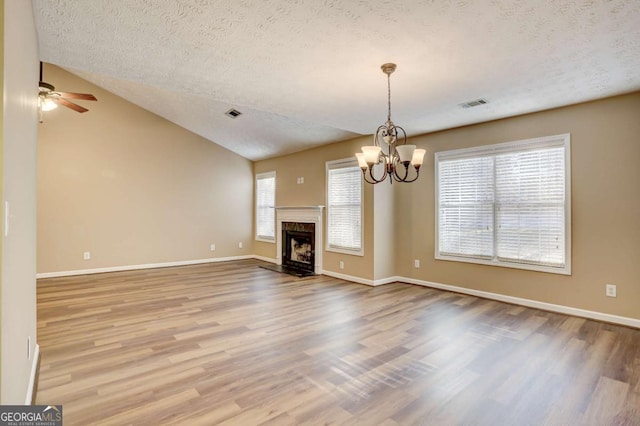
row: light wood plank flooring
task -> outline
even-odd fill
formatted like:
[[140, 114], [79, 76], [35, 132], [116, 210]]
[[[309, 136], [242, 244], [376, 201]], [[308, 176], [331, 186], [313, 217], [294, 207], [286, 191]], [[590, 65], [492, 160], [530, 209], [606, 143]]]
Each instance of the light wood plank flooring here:
[[214, 264], [39, 280], [38, 285], [38, 338], [42, 356], [37, 393], [37, 404], [63, 404], [64, 425], [156, 425], [161, 424], [308, 425], [640, 425], [640, 330], [531, 309], [464, 295], [398, 283], [373, 288], [323, 276], [298, 278], [257, 267], [261, 262], [250, 260]]

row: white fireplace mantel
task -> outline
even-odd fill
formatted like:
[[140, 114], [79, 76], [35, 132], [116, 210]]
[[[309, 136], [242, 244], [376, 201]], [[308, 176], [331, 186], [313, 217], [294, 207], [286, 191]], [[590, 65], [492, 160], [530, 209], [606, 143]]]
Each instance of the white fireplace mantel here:
[[314, 265], [314, 273], [318, 274], [322, 274], [323, 232], [323, 212], [324, 206], [319, 205], [317, 206], [275, 206], [276, 218], [276, 263], [282, 266], [282, 222], [288, 222], [315, 223], [315, 241], [314, 254], [315, 258]]

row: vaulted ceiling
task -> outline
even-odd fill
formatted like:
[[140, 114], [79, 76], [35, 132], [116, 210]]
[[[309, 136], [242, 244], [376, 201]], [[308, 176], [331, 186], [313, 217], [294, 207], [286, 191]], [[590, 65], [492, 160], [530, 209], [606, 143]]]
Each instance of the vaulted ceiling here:
[[[636, 0], [265, 0], [171, 0], [33, 0], [41, 61], [52, 63], [253, 161], [373, 132], [387, 117], [387, 81], [379, 66], [389, 61], [399, 64], [391, 79], [393, 121], [412, 135], [522, 114], [640, 90], [640, 1]], [[489, 103], [464, 109], [459, 104], [482, 97]], [[243, 114], [233, 120], [224, 113], [233, 107]]]

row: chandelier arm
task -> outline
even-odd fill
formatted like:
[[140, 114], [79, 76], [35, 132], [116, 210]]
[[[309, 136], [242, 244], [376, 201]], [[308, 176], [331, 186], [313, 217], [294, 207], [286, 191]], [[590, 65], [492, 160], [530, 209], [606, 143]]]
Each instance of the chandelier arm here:
[[416, 175], [413, 179], [409, 180], [406, 180], [402, 182], [409, 183], [416, 181], [419, 177], [419, 168], [416, 168]]
[[404, 176], [400, 176], [398, 173], [398, 169], [401, 167], [395, 167], [394, 172], [395, 177], [398, 182], [407, 182], [407, 179], [409, 175], [409, 169], [407, 164], [406, 167], [403, 163], [398, 163], [398, 166], [403, 166], [405, 171]]
[[375, 178], [373, 174], [373, 167], [370, 167], [369, 170], [369, 175], [372, 181], [374, 181], [374, 183], [378, 183], [382, 182], [386, 179], [388, 175], [387, 168], [386, 164], [384, 164], [383, 171], [383, 173], [380, 179]]
[[406, 142], [407, 138], [405, 130], [402, 127], [394, 125], [394, 129], [396, 130], [396, 135], [398, 132], [398, 130], [402, 132], [403, 135], [402, 139], [402, 143], [397, 143], [397, 145], [403, 144], [402, 145], [406, 144]]
[[[391, 129], [386, 124], [379, 126], [374, 135], [374, 145], [383, 148], [383, 144], [381, 143], [384, 142], [384, 145], [388, 145], [384, 139], [384, 137], [390, 134], [389, 130]], [[381, 141], [382, 138], [382, 142]]]
[[363, 173], [363, 178], [366, 183], [373, 184], [379, 183], [379, 181], [371, 181], [367, 178], [367, 174], [366, 173], [367, 169], [363, 169], [365, 168], [361, 169]]
[[380, 126], [376, 131], [373, 138], [373, 144], [374, 146], [378, 146], [382, 148], [382, 144], [380, 143], [380, 139], [379, 134], [383, 127], [384, 126]]
[[409, 175], [409, 168], [407, 165], [406, 169], [406, 173], [404, 177], [401, 181], [401, 182], [406, 183], [410, 183], [416, 181], [419, 177], [419, 169], [421, 168], [417, 167], [417, 168], [414, 166], [416, 173], [415, 177], [411, 179], [408, 179]]

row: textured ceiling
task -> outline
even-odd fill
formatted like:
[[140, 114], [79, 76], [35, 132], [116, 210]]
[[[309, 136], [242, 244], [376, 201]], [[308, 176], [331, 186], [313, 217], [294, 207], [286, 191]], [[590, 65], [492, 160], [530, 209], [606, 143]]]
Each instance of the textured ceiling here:
[[[257, 160], [370, 133], [386, 120], [386, 77], [378, 68], [385, 62], [397, 62], [399, 68], [391, 77], [393, 121], [412, 135], [526, 113], [640, 90], [640, 1], [636, 0], [397, 0], [259, 0], [169, 0], [33, 0], [41, 60], [61, 67], [249, 159]], [[482, 97], [490, 103], [465, 110], [458, 104]], [[244, 113], [234, 120], [223, 114], [232, 107]]]

